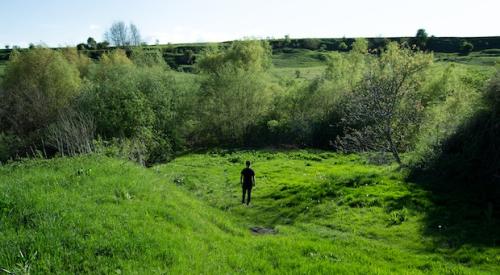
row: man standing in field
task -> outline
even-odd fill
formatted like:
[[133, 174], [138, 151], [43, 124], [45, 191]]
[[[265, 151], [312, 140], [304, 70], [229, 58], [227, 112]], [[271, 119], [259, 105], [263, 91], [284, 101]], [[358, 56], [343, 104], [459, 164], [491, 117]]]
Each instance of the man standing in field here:
[[255, 175], [254, 171], [250, 168], [250, 161], [246, 161], [246, 168], [245, 168], [241, 171], [240, 182], [240, 183], [242, 187], [242, 204], [246, 203], [245, 202], [245, 193], [247, 193], [247, 200], [246, 204], [249, 205], [251, 198], [251, 191], [253, 186], [255, 186]]

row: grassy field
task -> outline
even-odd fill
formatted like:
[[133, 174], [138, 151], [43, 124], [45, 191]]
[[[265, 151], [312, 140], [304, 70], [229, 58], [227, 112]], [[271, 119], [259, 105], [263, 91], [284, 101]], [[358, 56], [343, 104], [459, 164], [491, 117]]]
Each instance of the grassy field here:
[[500, 50], [488, 50], [481, 52], [473, 52], [466, 56], [455, 53], [452, 54], [440, 53], [435, 54], [436, 61], [441, 62], [451, 62], [469, 65], [488, 66], [495, 66], [500, 64]]
[[[326, 152], [293, 151], [289, 152], [237, 152], [219, 151], [182, 156], [170, 163], [146, 169], [125, 161], [99, 156], [22, 161], [0, 167], [0, 267], [15, 273], [84, 273], [259, 274], [285, 273], [290, 274], [402, 274], [492, 274], [500, 272], [500, 250], [494, 246], [471, 244], [465, 239], [451, 243], [446, 240], [449, 225], [446, 220], [434, 227], [427, 213], [435, 207], [428, 191], [421, 186], [405, 181], [405, 174], [392, 165], [374, 165], [367, 157], [338, 155]], [[239, 172], [246, 159], [253, 160], [257, 178], [251, 207], [240, 205]], [[271, 228], [275, 234], [252, 234], [251, 227]]]

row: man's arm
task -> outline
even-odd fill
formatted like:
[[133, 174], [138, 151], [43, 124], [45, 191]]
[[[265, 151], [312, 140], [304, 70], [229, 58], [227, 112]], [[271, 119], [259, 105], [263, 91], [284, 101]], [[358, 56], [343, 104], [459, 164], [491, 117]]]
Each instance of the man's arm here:
[[252, 176], [252, 185], [255, 186], [255, 176]]
[[240, 174], [240, 185], [243, 185], [243, 174]]

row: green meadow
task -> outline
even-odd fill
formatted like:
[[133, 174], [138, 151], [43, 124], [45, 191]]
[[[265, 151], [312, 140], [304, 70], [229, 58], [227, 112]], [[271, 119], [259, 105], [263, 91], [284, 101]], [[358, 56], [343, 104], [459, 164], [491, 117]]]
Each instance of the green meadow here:
[[[321, 151], [241, 151], [214, 150], [206, 152], [181, 156], [169, 163], [145, 168], [127, 161], [96, 155], [46, 160], [37, 159], [14, 162], [0, 167], [0, 267], [4, 272], [19, 274], [132, 273], [203, 274], [411, 274], [494, 274], [500, 272], [500, 251], [494, 244], [496, 224], [486, 229], [482, 224], [468, 221], [469, 231], [456, 230], [461, 224], [446, 218], [436, 200], [437, 193], [431, 193], [424, 183], [411, 181], [406, 170], [370, 155], [342, 155]], [[245, 160], [251, 160], [257, 175], [252, 202], [249, 207], [240, 204], [239, 174]], [[266, 229], [265, 233], [253, 233], [252, 228]], [[474, 231], [475, 243], [468, 235]], [[448, 199], [449, 206], [456, 202]]]

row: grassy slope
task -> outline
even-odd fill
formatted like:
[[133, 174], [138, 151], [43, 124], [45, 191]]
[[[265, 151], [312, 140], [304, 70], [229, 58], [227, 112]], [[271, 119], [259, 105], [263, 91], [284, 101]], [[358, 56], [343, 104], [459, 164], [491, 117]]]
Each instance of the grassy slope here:
[[326, 66], [326, 61], [322, 61], [319, 56], [324, 54], [316, 51], [300, 49], [302, 50], [294, 50], [289, 53], [275, 53], [272, 57], [272, 61], [274, 66], [271, 71], [274, 76], [282, 78], [296, 78], [296, 71], [300, 71], [300, 78], [311, 79], [323, 73]]
[[[373, 166], [356, 156], [342, 157], [331, 154], [247, 152], [223, 155], [188, 155], [162, 166], [145, 169], [126, 162], [96, 156], [22, 162], [0, 167], [0, 268], [11, 270], [31, 269], [33, 273], [118, 272], [168, 272], [173, 274], [202, 273], [222, 274], [227, 273], [371, 273], [491, 273], [500, 272], [498, 250], [484, 247], [480, 253], [475, 247], [452, 250], [435, 243], [432, 238], [422, 234], [424, 210], [430, 206], [424, 191], [413, 185], [402, 182], [401, 175], [388, 166]], [[253, 206], [248, 208], [239, 204], [238, 174], [244, 159], [254, 160], [258, 176]], [[251, 226], [265, 226], [278, 228], [278, 235], [253, 236], [247, 228]]]

